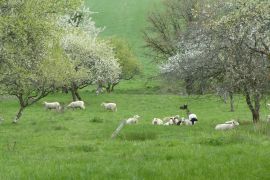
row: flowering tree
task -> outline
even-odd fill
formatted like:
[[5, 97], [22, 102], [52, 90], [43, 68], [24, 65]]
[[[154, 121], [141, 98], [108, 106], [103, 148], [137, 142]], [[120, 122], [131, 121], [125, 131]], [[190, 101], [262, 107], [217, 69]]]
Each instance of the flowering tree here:
[[76, 11], [73, 15], [63, 19], [63, 24], [70, 32], [64, 37], [62, 41], [62, 45], [67, 56], [74, 65], [75, 69], [77, 73], [73, 78], [74, 78], [70, 87], [71, 93], [72, 91], [73, 100], [79, 99], [80, 101], [81, 98], [78, 93], [78, 89], [85, 87], [91, 84], [97, 84], [101, 83], [106, 84], [113, 84], [117, 82], [121, 73], [121, 69], [119, 63], [118, 63], [112, 48], [107, 41], [97, 39], [98, 35], [101, 29], [95, 27], [95, 23], [91, 19], [91, 12], [86, 8], [82, 7], [79, 11]]
[[[68, 13], [76, 8], [80, 3], [79, 1], [51, 0], [40, 0], [15, 1], [5, 0], [0, 2], [0, 52], [1, 56], [0, 69], [0, 86], [2, 93], [17, 96], [20, 106], [20, 108], [14, 120], [15, 124], [21, 116], [24, 109], [33, 104], [55, 89], [64, 82], [69, 81], [68, 74], [73, 72], [71, 70], [72, 65], [63, 57], [63, 54], [59, 45], [59, 40], [62, 34], [56, 20], [59, 14]], [[38, 5], [39, 3], [43, 6]]]
[[[179, 43], [180, 50], [178, 54], [170, 58], [169, 61], [161, 66], [162, 73], [170, 73], [184, 77], [188, 77], [195, 81], [201, 82], [205, 80], [212, 83], [225, 85], [230, 90], [236, 90], [244, 95], [248, 106], [252, 114], [253, 122], [258, 122], [259, 118], [260, 102], [264, 94], [266, 93], [269, 86], [269, 70], [270, 38], [270, 20], [269, 16], [270, 2], [265, 0], [237, 1], [235, 4], [228, 1], [222, 7], [223, 11], [215, 16], [209, 12], [211, 16], [198, 26], [196, 31], [188, 30], [189, 34], [181, 39]], [[220, 7], [220, 2], [208, 7]], [[224, 11], [228, 12], [223, 14]]]

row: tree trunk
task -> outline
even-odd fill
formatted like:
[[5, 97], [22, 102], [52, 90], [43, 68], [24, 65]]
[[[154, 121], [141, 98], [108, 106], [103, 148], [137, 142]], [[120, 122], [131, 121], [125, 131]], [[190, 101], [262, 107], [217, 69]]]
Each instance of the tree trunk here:
[[78, 89], [75, 89], [75, 94], [77, 98], [77, 99], [81, 101], [82, 99], [78, 92]]
[[120, 83], [118, 81], [117, 83], [113, 83], [111, 87], [111, 92], [115, 91], [114, 90], [114, 87]]
[[109, 82], [106, 88], [106, 90], [109, 94], [111, 91], [111, 84]]
[[258, 123], [260, 118], [259, 111], [256, 111], [256, 110], [252, 112], [253, 122], [254, 123]]
[[229, 93], [230, 101], [230, 111], [233, 112], [234, 112], [234, 101], [233, 92], [230, 91]]
[[76, 101], [77, 100], [75, 92], [73, 88], [69, 91], [71, 91], [73, 101]]
[[25, 108], [24, 106], [20, 106], [20, 108], [16, 116], [15, 115], [15, 120], [14, 118], [13, 123], [17, 123], [22, 115], [22, 113]]
[[254, 107], [252, 104], [251, 98], [249, 92], [245, 89], [246, 102], [252, 114], [253, 119], [253, 123], [255, 123], [259, 122], [260, 114], [259, 115], [260, 105], [260, 97], [257, 93], [255, 96], [254, 100], [255, 108]]

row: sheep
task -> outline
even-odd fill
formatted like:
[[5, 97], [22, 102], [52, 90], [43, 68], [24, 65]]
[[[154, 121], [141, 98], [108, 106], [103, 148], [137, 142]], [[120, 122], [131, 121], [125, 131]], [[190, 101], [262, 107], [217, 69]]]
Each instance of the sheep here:
[[128, 118], [126, 121], [126, 124], [134, 124], [138, 123], [138, 119], [141, 117], [138, 115], [133, 116], [132, 118]]
[[231, 121], [227, 121], [223, 124], [232, 124], [234, 121], [234, 123], [237, 127], [239, 124], [238, 122], [234, 120], [229, 120]]
[[182, 118], [181, 120], [181, 124], [186, 125], [190, 125], [188, 126], [195, 125], [191, 123], [193, 122], [188, 119]]
[[192, 123], [193, 126], [197, 120], [198, 121], [196, 114], [190, 113], [188, 116], [189, 121], [193, 122]]
[[232, 123], [219, 124], [215, 126], [215, 130], [229, 130], [235, 128], [236, 125], [237, 127], [237, 123], [234, 121], [230, 122]]
[[187, 104], [185, 104], [179, 107], [181, 110], [186, 110], [186, 112], [188, 116], [189, 121], [193, 122], [192, 123], [193, 126], [197, 120], [198, 122], [198, 118], [197, 118], [196, 114], [190, 112], [190, 111]]
[[60, 103], [58, 102], [53, 102], [47, 103], [49, 102], [44, 102], [45, 109], [53, 109], [60, 110], [61, 108]]
[[67, 107], [68, 108], [72, 108], [72, 109], [76, 108], [85, 109], [84, 102], [82, 101], [73, 101], [75, 102], [71, 102]]
[[156, 118], [154, 118], [152, 122], [153, 125], [162, 125], [163, 123], [164, 122], [160, 119]]
[[116, 103], [103, 103], [105, 102], [101, 103], [101, 106], [105, 108], [106, 110], [110, 110], [114, 112], [118, 111], [117, 110], [117, 108]]
[[171, 117], [168, 121], [163, 124], [164, 125], [168, 126], [169, 125], [174, 125], [173, 117], [172, 119]]

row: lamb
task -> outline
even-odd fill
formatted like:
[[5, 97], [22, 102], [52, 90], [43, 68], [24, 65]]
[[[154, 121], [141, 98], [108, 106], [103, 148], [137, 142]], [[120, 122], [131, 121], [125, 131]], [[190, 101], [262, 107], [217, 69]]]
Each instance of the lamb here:
[[164, 122], [160, 119], [156, 118], [154, 118], [152, 122], [153, 125], [162, 125], [163, 123]]
[[216, 125], [215, 130], [229, 130], [235, 128], [236, 125], [237, 127], [237, 123], [234, 121], [233, 121], [230, 123], [220, 124]]
[[45, 109], [53, 109], [60, 110], [61, 108], [60, 103], [58, 102], [53, 102], [47, 103], [49, 102], [44, 102]]
[[126, 124], [134, 124], [138, 123], [138, 119], [141, 117], [138, 115], [133, 116], [132, 118], [128, 118], [126, 121]]
[[72, 108], [72, 109], [76, 108], [85, 109], [84, 102], [82, 101], [73, 101], [75, 102], [71, 102], [67, 107], [68, 108]]
[[117, 110], [117, 108], [116, 103], [104, 103], [104, 102], [100, 105], [103, 107], [107, 110], [112, 110], [110, 111], [116, 112]]

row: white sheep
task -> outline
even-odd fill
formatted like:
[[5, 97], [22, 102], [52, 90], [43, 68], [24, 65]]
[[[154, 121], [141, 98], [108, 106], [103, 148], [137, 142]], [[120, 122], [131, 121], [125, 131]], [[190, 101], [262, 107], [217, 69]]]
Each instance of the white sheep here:
[[235, 128], [235, 126], [237, 126], [236, 122], [234, 121], [233, 121], [230, 123], [220, 124], [216, 125], [215, 130], [229, 130]]
[[44, 102], [45, 109], [53, 109], [60, 110], [61, 108], [60, 103], [58, 102], [53, 102], [47, 103], [49, 102]]
[[188, 119], [182, 118], [181, 120], [181, 124], [186, 125], [190, 125], [188, 126], [194, 125], [191, 123], [193, 122]]
[[126, 124], [134, 124], [138, 123], [138, 119], [141, 117], [138, 115], [133, 116], [135, 117], [129, 118], [126, 120]]
[[239, 124], [238, 122], [234, 120], [229, 120], [231, 121], [227, 121], [223, 124], [232, 124], [234, 121], [234, 123], [237, 127]]
[[72, 109], [76, 108], [85, 109], [84, 102], [82, 101], [73, 101], [75, 102], [71, 102], [67, 107], [68, 108], [72, 108]]
[[117, 108], [116, 103], [103, 103], [105, 102], [101, 103], [101, 106], [105, 108], [106, 110], [110, 110], [114, 112], [118, 111], [117, 110]]
[[154, 118], [152, 121], [152, 124], [155, 125], [162, 125], [163, 123], [163, 121], [162, 120], [158, 118]]
[[174, 123], [172, 118], [170, 119], [168, 120], [170, 121], [165, 122], [164, 125], [173, 125]]

